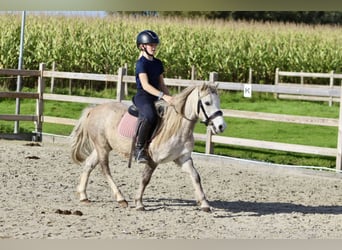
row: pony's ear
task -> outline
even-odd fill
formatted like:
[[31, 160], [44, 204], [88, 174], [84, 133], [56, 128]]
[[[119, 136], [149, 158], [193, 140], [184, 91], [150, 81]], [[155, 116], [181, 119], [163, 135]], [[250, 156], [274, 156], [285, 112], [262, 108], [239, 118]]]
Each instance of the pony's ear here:
[[203, 91], [207, 89], [208, 88], [208, 84], [204, 83], [200, 86], [200, 91]]

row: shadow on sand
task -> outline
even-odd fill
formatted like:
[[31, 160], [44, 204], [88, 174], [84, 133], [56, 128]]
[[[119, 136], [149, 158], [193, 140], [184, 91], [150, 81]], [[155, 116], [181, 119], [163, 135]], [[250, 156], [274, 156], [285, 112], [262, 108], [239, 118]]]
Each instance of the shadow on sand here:
[[[248, 213], [248, 216], [259, 216], [271, 214], [297, 213], [308, 214], [334, 214], [332, 215], [342, 214], [342, 206], [333, 205], [329, 205], [309, 206], [297, 204], [290, 203], [272, 202], [262, 202], [240, 201], [230, 201], [214, 200], [209, 202], [210, 206], [212, 207], [214, 211], [222, 211], [226, 212], [230, 214], [229, 216], [234, 216], [234, 214], [244, 213]], [[164, 198], [158, 199], [148, 198], [144, 200], [147, 210], [152, 211], [166, 208], [171, 209], [177, 207], [190, 207], [199, 208], [194, 200], [170, 199]], [[154, 204], [148, 204], [150, 203], [156, 203]]]

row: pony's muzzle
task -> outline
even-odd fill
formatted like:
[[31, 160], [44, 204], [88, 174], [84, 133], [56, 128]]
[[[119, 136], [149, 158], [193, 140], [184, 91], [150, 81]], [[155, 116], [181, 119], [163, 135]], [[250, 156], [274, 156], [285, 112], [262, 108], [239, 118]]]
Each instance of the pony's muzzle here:
[[224, 132], [225, 128], [226, 130], [227, 125], [222, 116], [218, 117], [216, 117], [216, 118], [212, 120], [211, 129], [213, 134], [216, 134]]

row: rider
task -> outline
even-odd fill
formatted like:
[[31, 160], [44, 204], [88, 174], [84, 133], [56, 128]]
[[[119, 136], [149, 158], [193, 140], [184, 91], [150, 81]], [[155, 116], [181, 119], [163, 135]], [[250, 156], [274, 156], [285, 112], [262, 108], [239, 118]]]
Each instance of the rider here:
[[135, 158], [138, 163], [146, 163], [149, 159], [146, 149], [153, 130], [157, 123], [157, 112], [155, 106], [155, 102], [162, 99], [169, 103], [171, 102], [172, 96], [171, 97], [164, 81], [163, 75], [164, 71], [163, 63], [158, 59], [154, 57], [157, 47], [159, 43], [159, 39], [156, 33], [150, 30], [144, 30], [137, 35], [136, 42], [137, 46], [140, 51], [139, 57], [136, 63], [136, 80], [137, 92], [133, 99], [133, 101], [139, 111], [139, 127], [135, 152]]

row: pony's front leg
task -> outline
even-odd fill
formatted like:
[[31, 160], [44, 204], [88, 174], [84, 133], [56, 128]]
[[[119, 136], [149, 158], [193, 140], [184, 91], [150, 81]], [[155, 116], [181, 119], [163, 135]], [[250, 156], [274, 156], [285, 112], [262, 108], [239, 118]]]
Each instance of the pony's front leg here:
[[149, 164], [145, 164], [142, 174], [141, 182], [140, 183], [139, 188], [136, 195], [135, 202], [136, 210], [140, 211], [144, 211], [145, 209], [142, 200], [143, 194], [145, 190], [145, 189], [149, 183], [153, 173], [156, 168], [157, 165], [156, 164], [148, 163]]
[[182, 167], [182, 171], [188, 173], [191, 179], [193, 185], [195, 189], [195, 195], [198, 202], [200, 206], [202, 211], [209, 212], [211, 211], [210, 207], [203, 190], [200, 176], [195, 168], [191, 157], [184, 161], [179, 160], [175, 162]]
[[77, 192], [79, 196], [80, 201], [83, 202], [89, 202], [86, 192], [86, 190], [88, 183], [89, 177], [93, 169], [95, 168], [99, 161], [98, 160], [98, 156], [96, 150], [93, 150], [93, 151], [87, 158], [84, 165], [82, 174], [81, 175], [79, 184], [77, 187]]
[[105, 159], [100, 161], [101, 167], [102, 167], [102, 171], [108, 183], [112, 190], [114, 197], [117, 201], [121, 207], [126, 208], [128, 207], [128, 204], [121, 192], [114, 182], [114, 181], [111, 175], [107, 159]]

